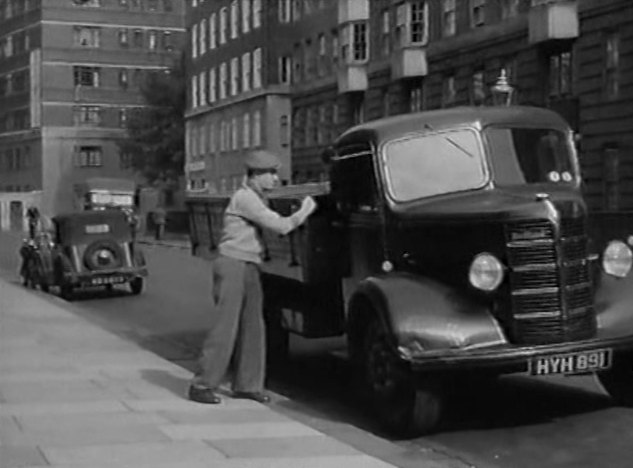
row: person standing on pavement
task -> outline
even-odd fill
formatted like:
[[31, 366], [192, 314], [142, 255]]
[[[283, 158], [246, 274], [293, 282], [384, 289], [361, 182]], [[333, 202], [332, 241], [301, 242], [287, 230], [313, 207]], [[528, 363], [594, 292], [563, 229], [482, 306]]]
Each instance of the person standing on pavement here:
[[164, 233], [166, 221], [166, 212], [162, 206], [158, 206], [153, 212], [152, 219], [154, 223], [155, 229], [155, 240], [162, 240]]
[[259, 150], [250, 153], [245, 160], [247, 176], [242, 187], [233, 194], [225, 211], [222, 235], [218, 247], [219, 255], [213, 262], [213, 292], [215, 303], [213, 322], [201, 350], [198, 368], [189, 388], [189, 399], [200, 403], [217, 404], [221, 401], [216, 392], [225, 375], [232, 357], [234, 357], [235, 369], [232, 385], [233, 397], [250, 399], [263, 403], [269, 402], [269, 397], [264, 391], [265, 369], [265, 333], [263, 313], [263, 295], [261, 286], [259, 266], [263, 249], [260, 230], [265, 229], [284, 235], [301, 225], [316, 208], [316, 204], [311, 197], [306, 197], [302, 202], [300, 209], [288, 217], [283, 217], [268, 207], [265, 195], [279, 183], [277, 171], [281, 165], [279, 159], [270, 152]]

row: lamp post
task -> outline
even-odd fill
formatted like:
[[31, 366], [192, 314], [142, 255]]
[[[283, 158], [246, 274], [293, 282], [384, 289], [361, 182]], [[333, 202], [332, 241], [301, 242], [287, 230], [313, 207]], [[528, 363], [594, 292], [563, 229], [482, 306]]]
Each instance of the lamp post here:
[[493, 104], [499, 106], [507, 106], [511, 105], [514, 92], [514, 87], [509, 84], [508, 81], [505, 68], [501, 70], [500, 74], [495, 84], [491, 88]]

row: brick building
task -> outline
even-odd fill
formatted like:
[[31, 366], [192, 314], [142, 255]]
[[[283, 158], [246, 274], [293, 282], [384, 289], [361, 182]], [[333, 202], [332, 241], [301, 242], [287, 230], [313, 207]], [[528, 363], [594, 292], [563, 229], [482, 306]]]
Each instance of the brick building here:
[[[626, 0], [262, 0], [257, 2], [265, 13], [263, 29], [272, 28], [273, 33], [260, 35], [257, 43], [264, 51], [265, 86], [281, 86], [290, 82], [287, 97], [291, 107], [291, 178], [293, 183], [326, 178], [320, 159], [321, 151], [342, 131], [359, 122], [401, 113], [460, 105], [488, 105], [492, 103], [491, 89], [503, 69], [514, 89], [512, 103], [549, 107], [563, 115], [580, 135], [579, 148], [586, 179], [588, 200], [593, 209], [633, 209], [633, 186], [627, 182], [633, 165], [632, 142], [633, 124], [633, 4]], [[199, 0], [199, 9], [229, 8], [239, 2]], [[226, 48], [240, 50], [242, 40]], [[196, 24], [203, 17], [192, 13]], [[279, 123], [272, 119], [267, 122], [274, 127]], [[224, 109], [232, 107], [227, 99]], [[218, 108], [218, 103], [204, 108]], [[239, 157], [230, 159], [238, 165]]]
[[184, 14], [182, 2], [173, 0], [0, 0], [0, 191], [15, 192], [42, 191], [43, 212], [52, 213], [73, 208], [73, 186], [93, 175], [133, 178], [128, 155], [120, 154], [116, 141], [125, 137], [126, 118], [131, 110], [143, 105], [138, 86], [145, 74], [168, 69], [178, 57], [184, 41]]

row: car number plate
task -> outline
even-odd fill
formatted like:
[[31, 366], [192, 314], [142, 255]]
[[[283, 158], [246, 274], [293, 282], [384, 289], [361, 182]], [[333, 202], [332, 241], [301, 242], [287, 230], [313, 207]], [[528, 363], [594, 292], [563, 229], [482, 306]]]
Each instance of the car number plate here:
[[529, 362], [529, 374], [534, 375], [565, 374], [577, 374], [609, 369], [612, 362], [612, 349], [603, 349], [588, 351], [562, 354], [552, 356], [532, 358]]

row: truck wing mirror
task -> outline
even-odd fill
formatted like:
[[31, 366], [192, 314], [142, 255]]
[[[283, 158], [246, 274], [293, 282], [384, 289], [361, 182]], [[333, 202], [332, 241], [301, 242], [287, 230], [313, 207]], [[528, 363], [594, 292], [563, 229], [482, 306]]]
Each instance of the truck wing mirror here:
[[332, 159], [335, 155], [335, 152], [333, 147], [329, 146], [322, 151], [321, 156], [322, 161], [326, 164], [330, 164]]

